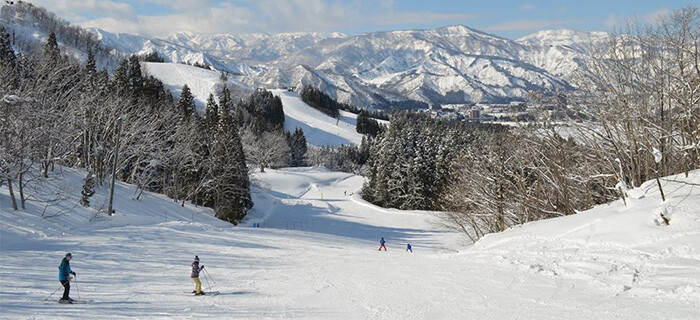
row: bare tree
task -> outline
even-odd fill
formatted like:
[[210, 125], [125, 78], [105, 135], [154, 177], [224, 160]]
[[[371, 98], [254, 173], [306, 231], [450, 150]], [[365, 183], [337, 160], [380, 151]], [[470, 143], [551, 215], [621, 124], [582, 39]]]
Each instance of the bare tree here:
[[278, 132], [264, 132], [257, 136], [252, 130], [244, 130], [241, 138], [246, 156], [247, 160], [255, 164], [259, 167], [261, 172], [264, 172], [265, 168], [273, 168], [283, 166], [287, 163], [287, 159], [289, 155], [289, 148], [285, 136]]

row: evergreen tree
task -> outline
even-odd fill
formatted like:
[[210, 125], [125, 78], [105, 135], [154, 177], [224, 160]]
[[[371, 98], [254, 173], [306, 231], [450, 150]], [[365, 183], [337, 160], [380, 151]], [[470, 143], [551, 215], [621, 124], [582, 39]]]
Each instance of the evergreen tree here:
[[0, 66], [3, 77], [7, 79], [6, 83], [0, 84], [0, 86], [10, 89], [14, 89], [18, 86], [20, 79], [18, 60], [12, 47], [10, 36], [5, 30], [3, 26], [0, 26]]
[[45, 61], [51, 64], [57, 64], [60, 60], [60, 56], [61, 56], [59, 47], [55, 32], [51, 32], [49, 36], [46, 44], [45, 44], [43, 53]]
[[128, 64], [127, 81], [129, 90], [132, 95], [137, 98], [141, 95], [143, 88], [144, 84], [144, 80], [140, 65], [140, 62], [137, 55], [132, 55], [129, 59]]
[[178, 108], [181, 114], [185, 119], [189, 119], [192, 114], [196, 112], [194, 98], [192, 94], [190, 89], [186, 83], [182, 88], [179, 101], [178, 102]]
[[89, 198], [95, 194], [95, 175], [90, 171], [85, 178], [81, 193], [82, 195], [80, 202], [81, 205], [85, 207], [89, 207], [90, 203]]
[[305, 137], [302, 129], [297, 127], [292, 135], [287, 132], [288, 138], [288, 142], [290, 150], [290, 160], [289, 165], [292, 167], [300, 167], [305, 165], [305, 160], [306, 154], [308, 150], [307, 141]]
[[83, 70], [84, 70], [86, 84], [90, 90], [90, 91], [94, 90], [96, 86], [98, 81], [97, 77], [98, 75], [95, 58], [93, 51], [89, 50], [87, 54], [87, 60]]
[[124, 57], [120, 62], [114, 73], [112, 80], [112, 86], [113, 90], [117, 95], [122, 97], [130, 95], [129, 86], [129, 61]]
[[211, 149], [211, 164], [209, 168], [209, 175], [212, 187], [208, 193], [209, 200], [214, 203], [214, 207], [219, 218], [236, 224], [241, 220], [252, 206], [252, 201], [250, 197], [250, 183], [242, 145], [233, 119], [228, 112], [223, 111], [220, 116], [215, 137]]
[[219, 108], [220, 112], [225, 112], [229, 114], [233, 114], [233, 102], [231, 96], [230, 90], [228, 88], [225, 81], [221, 83], [221, 88], [218, 95], [219, 103]]
[[216, 128], [219, 122], [219, 107], [215, 100], [213, 94], [210, 94], [207, 100], [207, 103], [205, 109], [205, 119], [204, 123], [205, 123], [206, 132], [213, 134], [216, 132]]

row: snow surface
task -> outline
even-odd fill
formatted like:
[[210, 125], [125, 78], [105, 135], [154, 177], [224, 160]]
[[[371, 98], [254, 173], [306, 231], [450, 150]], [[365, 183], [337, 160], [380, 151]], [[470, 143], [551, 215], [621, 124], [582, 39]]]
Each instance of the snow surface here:
[[[174, 63], [162, 63], [142, 62], [142, 65], [145, 69], [147, 73], [163, 82], [165, 87], [171, 91], [176, 97], [180, 96], [182, 87], [187, 84], [191, 91], [195, 99], [195, 103], [199, 111], [203, 112], [209, 95], [213, 93], [216, 98], [217, 86], [221, 85], [220, 73], [215, 71], [205, 69], [184, 64]], [[240, 88], [240, 84], [229, 79], [229, 84]]]
[[[0, 187], [0, 287], [0, 318], [14, 319], [199, 318], [407, 319], [700, 319], [700, 218], [698, 213], [700, 172], [662, 179], [668, 202], [662, 203], [652, 182], [630, 192], [627, 208], [620, 201], [571, 216], [536, 222], [486, 237], [471, 247], [463, 236], [442, 226], [438, 213], [382, 209], [362, 201], [357, 193], [365, 178], [318, 167], [276, 170], [253, 174], [255, 208], [241, 226], [235, 227], [214, 218], [211, 210], [180, 205], [163, 196], [145, 193], [139, 201], [133, 200], [134, 186], [118, 183], [114, 217], [93, 219], [93, 212], [76, 205], [84, 171], [63, 168], [43, 190], [44, 198], [62, 196], [66, 200], [53, 203], [44, 215], [64, 214], [43, 219], [44, 203], [30, 202], [26, 211], [11, 211], [6, 186]], [[70, 266], [79, 274], [71, 295], [92, 303], [66, 306], [43, 300], [58, 287], [57, 266], [67, 250], [75, 254]], [[197, 253], [221, 294], [216, 296], [191, 297], [190, 262]], [[103, 207], [108, 189], [103, 186], [92, 199], [93, 208]], [[669, 226], [656, 225], [657, 213], [664, 208], [671, 222]], [[386, 238], [389, 252], [377, 252], [379, 237]], [[413, 245], [414, 254], [404, 252], [408, 241]]]
[[338, 119], [331, 117], [320, 111], [308, 105], [302, 101], [298, 93], [285, 90], [270, 90], [273, 94], [281, 98], [285, 115], [284, 129], [292, 132], [298, 127], [302, 128], [308, 143], [315, 146], [335, 146], [353, 144], [360, 145], [363, 135], [356, 132], [356, 121], [357, 115], [349, 112], [341, 111]]

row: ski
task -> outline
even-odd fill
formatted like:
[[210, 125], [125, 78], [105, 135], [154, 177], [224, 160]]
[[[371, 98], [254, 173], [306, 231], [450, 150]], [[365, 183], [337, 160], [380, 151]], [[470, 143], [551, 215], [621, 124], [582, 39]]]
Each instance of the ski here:
[[[220, 291], [213, 291], [205, 292], [203, 291], [201, 296], [214, 295], [219, 295], [220, 293]], [[197, 296], [196, 293], [192, 292], [184, 292], [190, 294], [194, 296]]]
[[59, 300], [58, 303], [61, 304], [88, 304], [93, 302], [93, 300], [75, 300], [71, 301]]

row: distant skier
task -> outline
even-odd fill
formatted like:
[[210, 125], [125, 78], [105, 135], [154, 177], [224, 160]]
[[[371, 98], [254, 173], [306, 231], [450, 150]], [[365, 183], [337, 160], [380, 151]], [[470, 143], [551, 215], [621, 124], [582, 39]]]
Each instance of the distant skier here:
[[195, 292], [194, 290], [195, 295], [202, 295], [205, 293], [201, 291], [201, 283], [199, 279], [199, 274], [202, 269], [204, 269], [204, 268], [203, 264], [200, 268], [199, 263], [200, 258], [196, 255], [192, 264], [190, 265], [192, 266], [191, 277], [192, 279], [195, 284]]
[[382, 237], [380, 241], [380, 246], [378, 251], [382, 251], [381, 250], [383, 247], [384, 251], [387, 251], [387, 249], [385, 245], [385, 241], [383, 237]]
[[69, 304], [75, 301], [69, 297], [70, 289], [70, 275], [76, 276], [76, 273], [70, 269], [70, 261], [72, 257], [72, 253], [66, 253], [65, 257], [63, 258], [59, 267], [59, 280], [64, 289], [63, 295], [59, 302], [60, 303], [64, 303]]
[[408, 242], [406, 251], [409, 252], [409, 250], [412, 254], [413, 253], [411, 244], [409, 243]]

